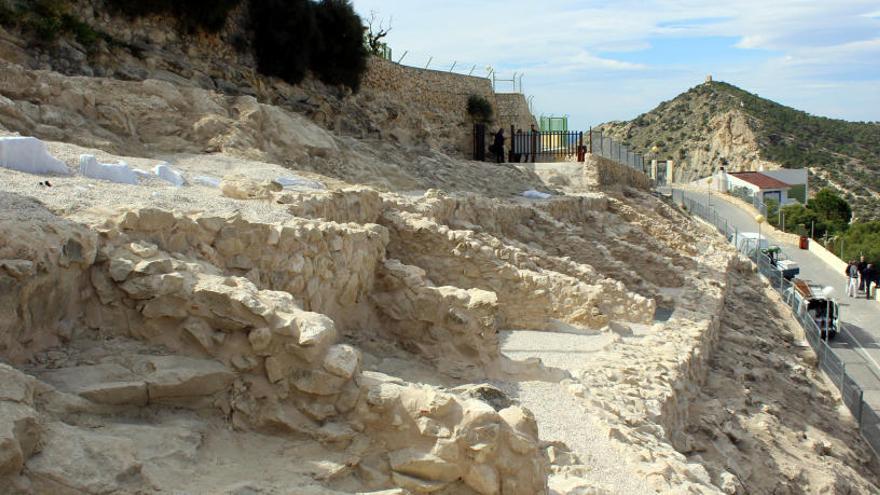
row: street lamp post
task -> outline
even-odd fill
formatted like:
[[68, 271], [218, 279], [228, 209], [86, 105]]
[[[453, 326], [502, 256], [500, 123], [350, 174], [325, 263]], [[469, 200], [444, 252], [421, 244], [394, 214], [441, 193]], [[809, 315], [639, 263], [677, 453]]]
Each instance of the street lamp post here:
[[829, 340], [830, 329], [833, 325], [831, 314], [831, 307], [832, 301], [831, 299], [834, 292], [834, 288], [830, 286], [826, 286], [822, 291], [826, 301], [826, 309], [824, 325], [825, 329], [825, 339], [826, 345]]

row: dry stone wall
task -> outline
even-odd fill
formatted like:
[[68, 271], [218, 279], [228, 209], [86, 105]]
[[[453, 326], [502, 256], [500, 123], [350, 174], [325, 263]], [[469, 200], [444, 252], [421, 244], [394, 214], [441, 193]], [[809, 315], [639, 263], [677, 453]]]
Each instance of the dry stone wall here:
[[472, 148], [472, 121], [466, 111], [468, 97], [472, 95], [482, 96], [492, 104], [495, 117], [492, 126], [508, 129], [511, 124], [525, 130], [537, 122], [529, 110], [523, 94], [495, 94], [489, 79], [427, 69], [421, 69], [402, 65], [382, 59], [372, 58], [362, 84], [366, 90], [390, 94], [409, 111], [422, 115], [431, 125], [428, 138], [430, 142], [440, 145], [442, 150], [462, 156], [470, 155]]
[[495, 95], [497, 114], [496, 121], [498, 125], [503, 125], [507, 130], [512, 124], [516, 130], [523, 130], [523, 132], [528, 132], [531, 125], [538, 125], [537, 121], [530, 111], [525, 95], [521, 93], [499, 93]]

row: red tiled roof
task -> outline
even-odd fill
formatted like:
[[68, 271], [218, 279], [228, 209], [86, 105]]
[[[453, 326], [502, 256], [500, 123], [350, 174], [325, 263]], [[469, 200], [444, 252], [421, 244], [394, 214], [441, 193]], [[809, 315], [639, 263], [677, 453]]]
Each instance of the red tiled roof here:
[[731, 172], [730, 175], [750, 183], [762, 189], [786, 189], [791, 187], [791, 185], [783, 182], [772, 177], [763, 174], [759, 172]]

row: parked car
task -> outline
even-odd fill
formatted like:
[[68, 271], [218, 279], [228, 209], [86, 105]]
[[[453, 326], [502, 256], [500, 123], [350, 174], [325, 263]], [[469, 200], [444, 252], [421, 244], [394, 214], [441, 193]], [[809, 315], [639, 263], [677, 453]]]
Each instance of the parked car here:
[[769, 246], [768, 248], [762, 249], [762, 253], [770, 260], [771, 265], [778, 269], [786, 280], [791, 280], [800, 273], [799, 265], [795, 261], [791, 260], [787, 257], [779, 246]]

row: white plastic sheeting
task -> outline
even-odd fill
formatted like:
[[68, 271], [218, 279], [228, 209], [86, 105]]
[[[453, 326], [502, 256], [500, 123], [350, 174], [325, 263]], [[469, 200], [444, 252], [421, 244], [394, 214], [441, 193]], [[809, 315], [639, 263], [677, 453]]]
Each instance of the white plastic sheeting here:
[[553, 195], [546, 193], [541, 192], [534, 190], [527, 190], [522, 193], [522, 196], [531, 199], [548, 199]]
[[186, 184], [186, 182], [182, 174], [178, 171], [172, 168], [167, 162], [163, 162], [154, 167], [153, 172], [161, 179], [177, 187], [180, 187]]
[[0, 167], [33, 174], [47, 174], [70, 175], [70, 171], [64, 163], [50, 155], [46, 147], [45, 143], [33, 137], [17, 136], [5, 136], [0, 138]]
[[276, 179], [276, 182], [280, 184], [285, 188], [301, 188], [322, 190], [326, 189], [326, 186], [320, 182], [299, 177], [295, 176], [291, 177], [280, 177]]
[[193, 183], [214, 188], [218, 188], [222, 180], [218, 178], [210, 176], [197, 176], [193, 178]]
[[80, 156], [80, 174], [86, 177], [118, 183], [137, 185], [138, 181], [137, 175], [125, 162], [115, 163], [99, 163], [94, 155], [84, 154]]

